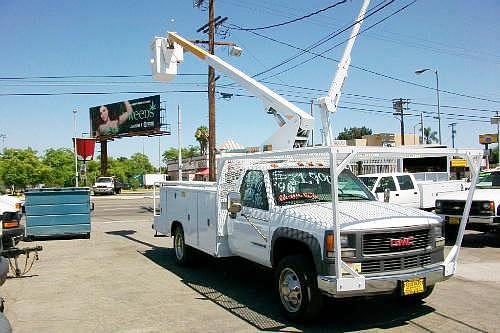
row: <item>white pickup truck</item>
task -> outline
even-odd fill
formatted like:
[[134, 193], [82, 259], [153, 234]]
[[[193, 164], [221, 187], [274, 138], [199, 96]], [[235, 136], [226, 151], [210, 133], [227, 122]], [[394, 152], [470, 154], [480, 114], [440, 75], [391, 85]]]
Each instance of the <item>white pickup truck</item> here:
[[438, 197], [447, 192], [463, 191], [466, 189], [467, 183], [461, 180], [435, 181], [417, 181], [412, 173], [379, 173], [375, 174], [366, 174], [358, 176], [361, 180], [376, 196], [379, 201], [387, 201], [385, 196], [389, 195], [388, 202], [408, 207], [430, 210], [435, 208], [435, 202]]
[[[218, 183], [194, 182], [167, 182], [160, 184], [159, 202], [154, 194], [155, 214], [153, 228], [158, 233], [173, 236], [176, 259], [181, 265], [189, 262], [195, 249], [216, 257], [239, 256], [273, 269], [275, 273], [275, 287], [286, 314], [292, 319], [301, 320], [313, 317], [320, 309], [323, 295], [336, 298], [385, 294], [398, 294], [410, 300], [423, 299], [431, 293], [435, 284], [454, 274], [458, 249], [445, 260], [441, 218], [432, 213], [377, 201], [372, 193], [345, 166], [357, 154], [351, 147], [312, 148], [280, 153], [257, 153], [252, 155], [223, 157], [218, 160]], [[388, 148], [368, 149], [374, 157]]]
[[[483, 171], [479, 176], [479, 180], [476, 186], [476, 190], [474, 194], [467, 225], [468, 229], [483, 231], [493, 231], [500, 232], [500, 168]], [[460, 221], [465, 205], [468, 193], [469, 192], [454, 192], [441, 195], [436, 202], [436, 213], [442, 216], [450, 233], [455, 233]]]

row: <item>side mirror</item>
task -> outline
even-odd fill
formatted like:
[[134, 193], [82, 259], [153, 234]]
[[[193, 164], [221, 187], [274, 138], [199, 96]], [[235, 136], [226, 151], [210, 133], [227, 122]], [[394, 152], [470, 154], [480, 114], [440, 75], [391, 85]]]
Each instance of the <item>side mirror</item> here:
[[241, 211], [242, 209], [241, 201], [241, 197], [240, 193], [236, 192], [229, 192], [227, 196], [227, 209], [229, 213], [231, 218], [235, 218], [237, 213]]
[[390, 200], [390, 191], [387, 187], [384, 191], [384, 202], [389, 202]]

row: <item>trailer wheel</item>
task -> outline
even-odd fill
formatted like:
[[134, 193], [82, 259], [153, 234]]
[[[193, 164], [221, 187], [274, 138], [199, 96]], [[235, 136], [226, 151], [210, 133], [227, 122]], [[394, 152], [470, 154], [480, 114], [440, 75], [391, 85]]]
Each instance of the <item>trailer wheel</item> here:
[[292, 320], [301, 322], [311, 320], [319, 314], [322, 306], [322, 296], [317, 287], [316, 275], [311, 262], [306, 256], [300, 255], [288, 256], [282, 259], [279, 263], [276, 270], [276, 281], [275, 283], [281, 303], [287, 317]]
[[190, 264], [192, 257], [192, 252], [190, 247], [185, 244], [185, 240], [183, 231], [182, 227], [178, 226], [175, 230], [173, 243], [175, 255], [178, 263], [179, 264], [184, 266]]

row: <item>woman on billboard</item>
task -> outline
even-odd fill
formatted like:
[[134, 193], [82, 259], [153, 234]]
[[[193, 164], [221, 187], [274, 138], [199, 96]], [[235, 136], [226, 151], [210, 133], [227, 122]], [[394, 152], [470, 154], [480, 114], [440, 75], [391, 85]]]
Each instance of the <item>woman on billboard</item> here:
[[112, 120], [110, 117], [110, 113], [106, 105], [101, 105], [99, 109], [99, 115], [100, 123], [96, 131], [96, 137], [103, 136], [107, 136], [114, 135], [118, 134], [119, 126], [126, 122], [129, 116], [133, 111], [132, 107], [128, 100], [124, 102], [125, 112], [119, 115], [117, 119]]

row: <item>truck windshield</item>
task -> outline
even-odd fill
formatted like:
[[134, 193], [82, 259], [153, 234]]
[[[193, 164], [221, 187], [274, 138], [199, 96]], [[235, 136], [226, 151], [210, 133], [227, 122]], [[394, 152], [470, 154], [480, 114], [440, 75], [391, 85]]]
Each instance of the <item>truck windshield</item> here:
[[479, 175], [479, 179], [477, 185], [478, 188], [500, 188], [500, 172], [484, 172]]
[[[288, 169], [274, 169], [269, 171], [272, 190], [275, 202], [277, 206], [300, 204], [314, 202], [329, 202], [332, 200], [331, 189], [331, 180], [329, 168], [290, 168]], [[338, 196], [340, 201], [353, 200], [375, 200], [374, 197], [358, 178], [353, 175], [348, 169], [342, 171], [338, 178]]]
[[96, 182], [112, 182], [112, 178], [110, 177], [101, 177], [97, 178]]
[[369, 188], [367, 189], [373, 190], [373, 188], [378, 178], [379, 177], [360, 177], [359, 179]]

